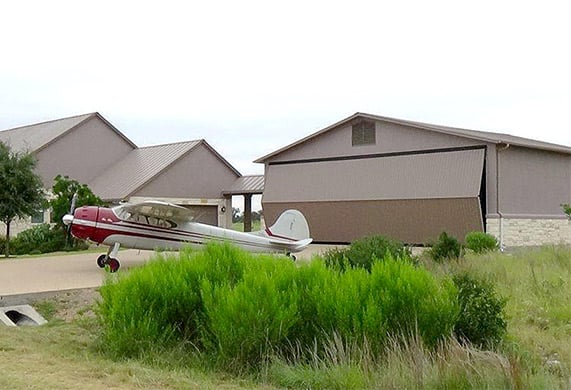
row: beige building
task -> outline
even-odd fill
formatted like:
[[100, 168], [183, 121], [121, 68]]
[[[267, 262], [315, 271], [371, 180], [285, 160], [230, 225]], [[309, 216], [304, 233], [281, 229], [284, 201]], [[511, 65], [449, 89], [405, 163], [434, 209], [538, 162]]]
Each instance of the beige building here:
[[443, 230], [462, 240], [469, 231], [486, 231], [497, 236], [505, 246], [538, 245], [549, 243], [571, 243], [571, 226], [561, 208], [561, 203], [571, 203], [571, 148], [509, 135], [439, 126], [361, 113], [360, 112], [255, 161], [265, 164], [265, 188], [262, 202], [266, 223], [271, 224], [280, 212], [289, 208], [299, 209], [305, 214], [315, 241], [329, 243], [345, 243], [366, 235], [381, 234], [413, 244], [422, 244], [435, 240]]
[[[0, 131], [0, 140], [15, 150], [32, 152], [37, 157], [37, 169], [46, 189], [50, 189], [57, 174], [65, 175], [89, 186], [96, 195], [109, 202], [130, 201], [139, 201], [147, 199], [158, 199], [181, 205], [196, 210], [200, 221], [211, 224], [226, 227], [231, 225], [231, 197], [222, 194], [243, 176], [204, 140], [200, 140], [139, 148], [122, 133], [98, 113], [93, 113]], [[29, 227], [31, 221], [21, 221], [13, 226], [14, 233]], [[43, 216], [33, 218], [34, 223], [49, 222], [49, 212], [45, 211]], [[5, 231], [5, 225], [0, 226], [0, 235]]]

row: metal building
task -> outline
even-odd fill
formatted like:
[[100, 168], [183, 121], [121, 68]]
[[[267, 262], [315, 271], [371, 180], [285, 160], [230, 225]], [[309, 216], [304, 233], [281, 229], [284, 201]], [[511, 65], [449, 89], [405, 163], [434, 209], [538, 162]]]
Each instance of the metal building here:
[[[93, 192], [104, 200], [114, 203], [124, 200], [136, 202], [148, 199], [160, 199], [196, 210], [199, 221], [225, 227], [231, 226], [231, 198], [222, 194], [226, 189], [231, 188], [242, 175], [204, 140], [199, 140], [139, 148], [99, 113], [92, 113], [0, 131], [0, 141], [10, 146], [13, 150], [32, 152], [37, 160], [37, 172], [41, 177], [46, 189], [50, 189], [56, 176], [60, 174], [89, 185]], [[42, 218], [17, 222], [13, 227], [14, 233], [29, 228], [31, 223], [49, 222], [49, 211], [45, 210]], [[4, 228], [2, 223], [0, 235]]]
[[509, 135], [440, 126], [361, 113], [357, 113], [292, 144], [260, 158], [256, 162], [265, 164], [265, 187], [262, 203], [266, 222], [270, 225], [281, 211], [295, 207], [305, 214], [316, 242], [343, 243], [368, 235], [381, 234], [413, 244], [423, 244], [436, 239], [443, 230], [462, 240], [469, 231], [487, 231], [497, 236], [507, 246], [566, 242], [571, 244], [571, 226], [561, 208], [561, 203], [571, 203], [571, 148]]

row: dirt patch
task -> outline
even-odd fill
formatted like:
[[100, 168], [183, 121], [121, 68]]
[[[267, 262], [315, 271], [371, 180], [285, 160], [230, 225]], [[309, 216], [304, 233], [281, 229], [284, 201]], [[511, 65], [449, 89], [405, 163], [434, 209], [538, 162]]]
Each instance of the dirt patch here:
[[94, 317], [93, 307], [100, 297], [97, 287], [87, 289], [78, 289], [28, 294], [0, 297], [0, 306], [7, 306], [28, 304], [35, 308], [48, 322], [52, 320], [61, 320], [68, 322], [81, 317]]
[[55, 310], [54, 317], [69, 322], [81, 316], [86, 316], [90, 317], [94, 316], [93, 307], [100, 296], [97, 289], [80, 289], [76, 290], [65, 291], [55, 295], [47, 301], [55, 303]]

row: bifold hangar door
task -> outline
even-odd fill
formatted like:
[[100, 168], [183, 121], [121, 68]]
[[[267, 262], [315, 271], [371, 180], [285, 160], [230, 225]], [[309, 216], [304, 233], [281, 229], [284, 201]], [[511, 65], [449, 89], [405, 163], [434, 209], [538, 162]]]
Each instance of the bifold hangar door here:
[[292, 208], [300, 210], [307, 218], [312, 236], [316, 242], [337, 243], [349, 242], [364, 236], [380, 234], [413, 244], [423, 244], [435, 239], [444, 231], [462, 240], [469, 231], [483, 230], [483, 220], [479, 197], [484, 167], [485, 147], [458, 150], [422, 151], [366, 156], [328, 158], [312, 160], [270, 163], [266, 168], [265, 187], [263, 198], [263, 206], [266, 222], [269, 227], [282, 211]]

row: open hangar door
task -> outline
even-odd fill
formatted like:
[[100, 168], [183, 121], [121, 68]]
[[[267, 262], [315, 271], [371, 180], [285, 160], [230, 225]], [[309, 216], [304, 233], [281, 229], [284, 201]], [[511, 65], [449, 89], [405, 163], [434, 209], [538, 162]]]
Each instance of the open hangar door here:
[[368, 235], [379, 234], [397, 239], [410, 244], [423, 244], [436, 240], [439, 234], [444, 231], [462, 240], [469, 231], [482, 231], [484, 226], [480, 198], [485, 155], [485, 146], [442, 150], [419, 151], [378, 155], [330, 158], [315, 160], [270, 163], [266, 168], [266, 183], [262, 202], [266, 224], [271, 225], [282, 211], [291, 208], [299, 209], [307, 218], [312, 236], [316, 242], [331, 243], [346, 243]]

